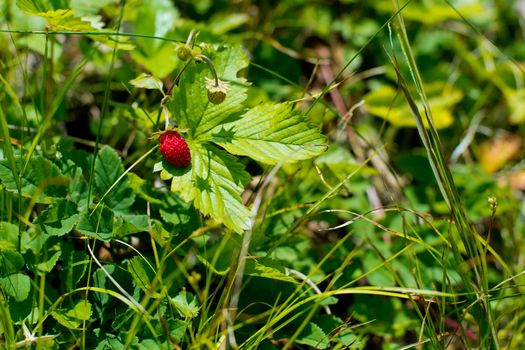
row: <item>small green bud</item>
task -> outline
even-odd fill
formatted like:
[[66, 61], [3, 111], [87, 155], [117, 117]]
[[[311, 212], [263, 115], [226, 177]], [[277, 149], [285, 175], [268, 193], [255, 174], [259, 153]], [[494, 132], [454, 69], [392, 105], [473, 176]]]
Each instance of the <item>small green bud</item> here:
[[183, 61], [187, 61], [189, 59], [193, 56], [192, 53], [191, 49], [185, 45], [179, 45], [177, 49], [177, 55], [179, 59]]
[[488, 203], [492, 211], [496, 211], [494, 210], [498, 207], [497, 198], [493, 196], [489, 197], [488, 198]]

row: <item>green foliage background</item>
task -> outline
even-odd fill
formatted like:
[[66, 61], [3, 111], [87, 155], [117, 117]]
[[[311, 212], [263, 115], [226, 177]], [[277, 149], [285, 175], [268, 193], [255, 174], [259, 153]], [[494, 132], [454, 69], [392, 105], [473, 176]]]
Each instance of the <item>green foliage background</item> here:
[[[440, 0], [416, 1], [287, 1], [53, 0], [7, 0], [0, 3], [0, 348], [159, 349], [214, 349], [473, 348], [518, 349], [525, 345], [523, 277], [525, 257], [524, 232], [525, 52], [523, 44], [525, 16], [523, 1]], [[187, 169], [177, 169], [163, 161], [158, 149], [158, 136], [166, 127], [165, 119], [187, 139], [193, 162]], [[200, 54], [206, 55], [229, 88], [223, 104], [210, 103], [205, 81], [214, 75]], [[176, 50], [187, 44], [194, 59], [181, 61]]]

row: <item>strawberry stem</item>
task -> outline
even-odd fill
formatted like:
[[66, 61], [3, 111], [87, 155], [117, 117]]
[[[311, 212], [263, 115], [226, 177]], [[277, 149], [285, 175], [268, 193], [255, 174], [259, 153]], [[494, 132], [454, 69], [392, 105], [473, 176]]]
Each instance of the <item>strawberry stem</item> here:
[[219, 81], [217, 73], [215, 68], [211, 60], [206, 56], [202, 54], [198, 54], [196, 57], [203, 60], [207, 63], [211, 70], [214, 77], [215, 83], [215, 87], [218, 87], [219, 85]]

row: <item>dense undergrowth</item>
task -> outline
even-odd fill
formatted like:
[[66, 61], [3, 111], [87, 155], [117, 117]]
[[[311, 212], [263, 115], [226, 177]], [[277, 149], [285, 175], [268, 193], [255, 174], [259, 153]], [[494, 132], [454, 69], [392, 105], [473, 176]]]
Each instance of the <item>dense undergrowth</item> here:
[[[525, 113], [525, 6], [523, 1], [440, 0], [418, 1], [256, 1], [82, 0], [6, 0], [0, 4], [0, 348], [129, 349], [409, 349], [518, 349], [525, 346], [524, 264], [525, 166], [523, 156]], [[160, 134], [173, 128], [187, 142], [192, 164], [181, 168], [164, 160], [158, 148]]]

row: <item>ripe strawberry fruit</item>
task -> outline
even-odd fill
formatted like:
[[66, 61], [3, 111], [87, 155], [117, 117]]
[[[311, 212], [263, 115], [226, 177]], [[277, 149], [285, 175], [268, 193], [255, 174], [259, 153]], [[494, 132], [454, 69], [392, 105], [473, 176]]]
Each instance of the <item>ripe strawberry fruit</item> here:
[[184, 138], [177, 132], [172, 130], [168, 130], [161, 135], [159, 139], [160, 143], [160, 151], [166, 161], [178, 168], [185, 168], [190, 164], [191, 160], [191, 156], [189, 148]]

